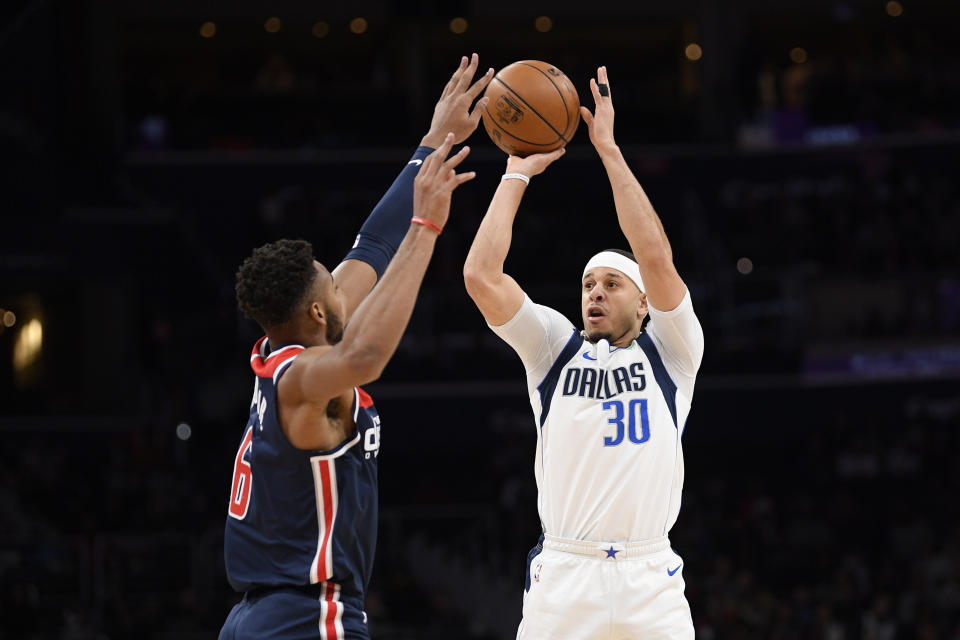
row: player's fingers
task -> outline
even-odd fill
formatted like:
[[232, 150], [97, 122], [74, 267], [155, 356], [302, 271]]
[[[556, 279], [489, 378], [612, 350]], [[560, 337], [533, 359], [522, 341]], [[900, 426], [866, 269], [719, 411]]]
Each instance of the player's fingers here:
[[434, 164], [436, 151], [434, 151], [426, 156], [421, 164], [420, 169], [415, 180], [421, 180], [426, 178], [430, 173]]
[[593, 121], [593, 115], [587, 107], [581, 105], [580, 112], [582, 120], [587, 124], [588, 130], [592, 129]]
[[435, 162], [438, 172], [445, 161], [453, 145], [454, 135], [451, 131], [446, 136], [442, 144], [435, 150], [436, 158]]
[[470, 98], [471, 101], [475, 99], [493, 79], [494, 75], [494, 69], [491, 68], [466, 91], [466, 95]]
[[469, 63], [460, 76], [457, 84], [454, 89], [454, 93], [463, 93], [472, 81], [479, 63], [479, 59], [477, 54], [473, 52]]
[[596, 105], [600, 104], [601, 95], [599, 89], [597, 81], [593, 77], [590, 80], [590, 89], [594, 99]]
[[476, 171], [471, 171], [455, 175], [455, 182], [454, 189], [458, 186], [462, 184], [475, 178], [476, 176]]
[[425, 177], [429, 177], [434, 175], [439, 172], [452, 146], [454, 138], [454, 133], [448, 133], [443, 142], [435, 151], [428, 156], [421, 167], [420, 174]]
[[444, 163], [444, 168], [448, 168], [453, 169], [459, 165], [470, 153], [470, 146], [464, 146], [459, 152], [448, 159]]
[[474, 107], [469, 117], [472, 124], [476, 126], [482, 116], [483, 111], [485, 110], [489, 102], [489, 97], [484, 97], [479, 100]]
[[459, 66], [455, 71], [446, 85], [441, 95], [441, 98], [448, 96], [457, 84], [464, 70], [468, 64], [468, 59], [466, 56], [462, 56]]
[[601, 97], [612, 98], [606, 66], [602, 66], [598, 68], [597, 76], [598, 88]]

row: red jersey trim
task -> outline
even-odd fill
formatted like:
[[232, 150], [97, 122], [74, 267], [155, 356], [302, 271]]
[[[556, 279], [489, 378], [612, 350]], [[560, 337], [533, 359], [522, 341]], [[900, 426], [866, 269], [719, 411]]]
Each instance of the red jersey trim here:
[[299, 345], [289, 345], [276, 350], [269, 354], [265, 353], [268, 347], [267, 336], [263, 336], [253, 347], [250, 359], [251, 368], [258, 377], [269, 378], [276, 380], [276, 375], [288, 366], [296, 356], [305, 349]]

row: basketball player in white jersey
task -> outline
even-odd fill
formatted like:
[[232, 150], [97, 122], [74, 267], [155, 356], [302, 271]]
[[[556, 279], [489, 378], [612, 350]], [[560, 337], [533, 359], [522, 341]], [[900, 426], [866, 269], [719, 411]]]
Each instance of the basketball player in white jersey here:
[[543, 536], [531, 552], [518, 640], [642, 640], [694, 638], [694, 631], [681, 573], [682, 559], [672, 550], [667, 536], [679, 513], [683, 473], [681, 440], [703, 351], [703, 332], [693, 310], [690, 293], [674, 267], [671, 248], [656, 213], [613, 139], [614, 114], [605, 66], [589, 84], [595, 100], [595, 113], [580, 107], [591, 140], [601, 158], [611, 184], [619, 223], [632, 251], [607, 250], [594, 255], [584, 267], [581, 284], [582, 332], [557, 311], [534, 303], [503, 269], [511, 242], [513, 220], [530, 179], [563, 154], [563, 150], [520, 158], [512, 155], [463, 267], [467, 289], [493, 331], [514, 348], [524, 364], [538, 435], [535, 468]]

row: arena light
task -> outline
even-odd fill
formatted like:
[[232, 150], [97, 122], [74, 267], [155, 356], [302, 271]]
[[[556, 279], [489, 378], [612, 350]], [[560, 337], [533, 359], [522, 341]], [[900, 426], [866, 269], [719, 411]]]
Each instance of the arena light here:
[[15, 371], [22, 374], [39, 360], [43, 342], [43, 329], [42, 324], [38, 318], [31, 318], [21, 329], [15, 340], [13, 354], [13, 363]]
[[462, 17], [454, 17], [450, 22], [449, 27], [451, 31], [455, 34], [461, 34], [465, 32], [468, 27], [468, 23], [466, 19]]
[[313, 24], [312, 31], [313, 37], [320, 38], [325, 38], [329, 33], [329, 24], [324, 21], [319, 21]]
[[207, 39], [212, 38], [216, 35], [217, 29], [216, 24], [211, 21], [207, 21], [202, 24], [199, 30], [200, 36]]
[[267, 33], [274, 34], [278, 33], [282, 28], [282, 22], [280, 18], [275, 16], [272, 16], [267, 19], [264, 24], [264, 28]]
[[684, 53], [686, 58], [690, 61], [694, 62], [700, 60], [702, 56], [702, 50], [701, 46], [697, 43], [689, 43], [685, 48]]
[[545, 33], [551, 31], [553, 27], [553, 20], [548, 16], [544, 16], [537, 17], [534, 23], [535, 28], [538, 32]]
[[190, 439], [192, 435], [192, 429], [188, 423], [182, 422], [177, 425], [176, 430], [176, 435], [181, 441], [185, 441]]
[[358, 35], [362, 34], [366, 32], [368, 28], [368, 23], [366, 19], [362, 17], [357, 17], [352, 19], [350, 23], [350, 28], [351, 32]]
[[808, 59], [808, 53], [804, 48], [800, 47], [793, 47], [790, 52], [790, 58], [794, 63], [799, 64], [804, 64]]
[[0, 310], [2, 313], [2, 323], [4, 327], [8, 328], [12, 328], [16, 323], [16, 316], [14, 312], [9, 310]]
[[740, 274], [745, 275], [751, 274], [754, 268], [753, 263], [751, 259], [746, 257], [742, 257], [737, 261], [736, 266], [737, 270]]
[[886, 12], [889, 16], [894, 17], [900, 17], [903, 13], [903, 7], [901, 3], [896, 0], [891, 0], [886, 3]]

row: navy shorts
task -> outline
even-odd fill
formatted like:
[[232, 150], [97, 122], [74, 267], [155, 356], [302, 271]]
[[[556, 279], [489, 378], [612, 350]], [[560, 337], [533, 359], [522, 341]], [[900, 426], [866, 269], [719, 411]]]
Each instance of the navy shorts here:
[[339, 586], [329, 583], [322, 583], [308, 587], [287, 587], [264, 589], [247, 592], [239, 603], [233, 607], [219, 634], [219, 640], [249, 640], [271, 638], [287, 640], [311, 639], [334, 640], [370, 640], [362, 599], [340, 594]]

